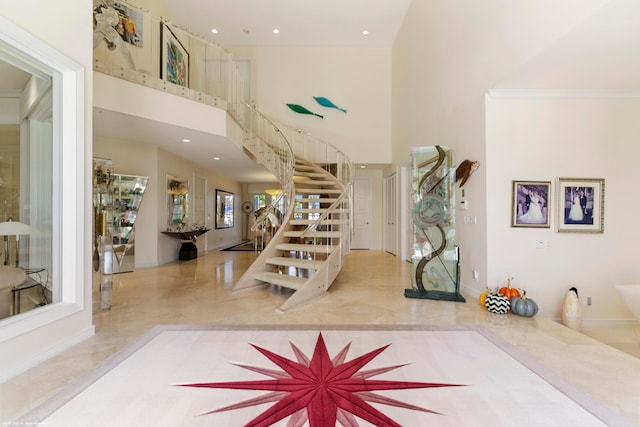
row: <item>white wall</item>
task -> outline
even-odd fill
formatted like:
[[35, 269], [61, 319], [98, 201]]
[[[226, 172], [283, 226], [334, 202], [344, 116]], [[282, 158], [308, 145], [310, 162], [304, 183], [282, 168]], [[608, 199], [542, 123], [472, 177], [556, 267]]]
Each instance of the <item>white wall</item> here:
[[[487, 210], [486, 195], [491, 189], [484, 184], [489, 168], [485, 161], [485, 93], [505, 79], [557, 40], [570, 29], [607, 1], [603, 0], [521, 0], [514, 2], [499, 0], [414, 0], [411, 5], [393, 47], [392, 72], [393, 105], [392, 112], [393, 133], [392, 140], [394, 169], [408, 161], [411, 146], [446, 145], [454, 150], [456, 163], [466, 159], [480, 161], [480, 167], [464, 187], [469, 206], [467, 214], [479, 217], [476, 225], [458, 223], [456, 227], [461, 256], [461, 284], [466, 290], [478, 293], [487, 286]], [[472, 269], [479, 271], [479, 281], [472, 280]]]
[[[85, 103], [82, 111], [84, 131], [78, 142], [83, 145], [84, 163], [80, 165], [78, 175], [90, 176], [92, 121], [91, 116], [92, 94], [92, 48], [91, 44], [92, 34], [91, 20], [86, 18], [91, 15], [92, 2], [88, 0], [68, 0], [62, 8], [58, 2], [44, 2], [37, 0], [7, 0], [2, 2], [1, 14], [54, 49], [84, 67], [84, 88], [77, 96]], [[89, 238], [75, 240], [79, 253], [84, 253], [83, 262], [74, 266], [79, 283], [65, 283], [64, 286], [78, 289], [77, 295], [82, 299], [75, 304], [81, 309], [36, 329], [0, 343], [0, 377], [13, 374], [25, 369], [93, 334], [91, 302], [91, 249], [83, 250], [91, 247]], [[75, 207], [66, 207], [71, 211], [80, 212], [80, 216], [74, 225], [79, 236], [91, 236], [91, 204], [84, 201], [90, 200], [91, 188], [88, 177], [84, 184], [74, 183], [75, 188], [84, 188], [76, 196], [77, 203]], [[25, 314], [33, 323], [40, 317], [55, 316], [59, 306], [55, 304], [39, 310], [33, 315]], [[8, 322], [19, 322], [18, 318], [8, 320]], [[60, 29], [73, 29], [66, 32]], [[0, 328], [5, 328], [6, 322]]]
[[[601, 320], [632, 319], [631, 314], [614, 288], [615, 284], [636, 283], [640, 277], [635, 246], [640, 234], [636, 226], [640, 200], [635, 195], [636, 184], [640, 179], [640, 169], [637, 164], [640, 148], [637, 142], [640, 138], [640, 98], [608, 98], [595, 95], [580, 98], [548, 97], [517, 98], [488, 96], [487, 101], [487, 157], [486, 161], [487, 191], [487, 226], [488, 284], [497, 285], [506, 271], [514, 276], [514, 286], [525, 288], [529, 296], [538, 302], [541, 314], [553, 318], [559, 317], [563, 297], [571, 286], [577, 287], [583, 304], [588, 296], [592, 297], [593, 305], [583, 307], [584, 319]], [[605, 179], [604, 234], [556, 233], [553, 228], [557, 221], [558, 205], [556, 180], [560, 177]], [[510, 228], [512, 180], [539, 180], [552, 182], [552, 196], [550, 200], [552, 227], [547, 229]], [[535, 248], [535, 240], [546, 240], [548, 248], [540, 250]]]
[[[303, 129], [336, 146], [343, 151], [356, 163], [390, 163], [391, 159], [391, 50], [387, 48], [346, 48], [256, 47], [251, 50], [252, 84], [255, 101], [263, 112], [286, 124]], [[325, 119], [296, 113], [287, 108], [287, 103], [299, 104], [314, 112], [323, 115]], [[347, 109], [346, 114], [336, 109], [323, 107], [314, 100], [314, 96], [326, 97], [340, 107]]]

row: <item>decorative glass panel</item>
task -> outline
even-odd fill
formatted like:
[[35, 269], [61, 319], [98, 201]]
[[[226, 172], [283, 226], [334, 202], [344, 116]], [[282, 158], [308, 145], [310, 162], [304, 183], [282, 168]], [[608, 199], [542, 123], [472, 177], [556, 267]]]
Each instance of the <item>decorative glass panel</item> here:
[[455, 170], [452, 151], [446, 146], [414, 147], [411, 152], [413, 173], [412, 192], [412, 213], [414, 236], [412, 263], [412, 289], [405, 289], [405, 297], [457, 301], [466, 301], [459, 293], [459, 252], [455, 242]]

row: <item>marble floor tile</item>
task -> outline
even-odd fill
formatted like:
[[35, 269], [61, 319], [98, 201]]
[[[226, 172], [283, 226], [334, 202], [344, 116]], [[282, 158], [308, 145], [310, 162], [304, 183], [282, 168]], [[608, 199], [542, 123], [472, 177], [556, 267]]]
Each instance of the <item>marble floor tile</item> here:
[[[404, 288], [410, 287], [410, 264], [382, 251], [353, 251], [348, 255], [344, 267], [327, 294], [304, 306], [282, 313], [276, 310], [292, 292], [271, 285], [235, 293], [230, 292], [231, 287], [251, 263], [254, 256], [253, 252], [213, 251], [190, 261], [176, 262], [154, 268], [147, 268], [113, 276], [113, 289], [101, 294], [98, 275], [93, 286], [95, 335], [61, 354], [0, 385], [0, 425], [6, 424], [37, 406], [126, 345], [158, 324], [271, 325], [475, 325], [484, 327], [524, 352], [547, 369], [584, 391], [635, 425], [640, 425], [640, 358], [634, 356], [633, 329], [629, 338], [622, 332], [586, 335], [567, 328], [553, 320], [537, 316], [530, 318], [489, 313], [472, 297], [465, 303], [410, 299], [404, 297]], [[616, 342], [629, 347], [630, 355], [607, 341], [608, 337], [615, 337]], [[102, 309], [106, 302], [110, 309]]]

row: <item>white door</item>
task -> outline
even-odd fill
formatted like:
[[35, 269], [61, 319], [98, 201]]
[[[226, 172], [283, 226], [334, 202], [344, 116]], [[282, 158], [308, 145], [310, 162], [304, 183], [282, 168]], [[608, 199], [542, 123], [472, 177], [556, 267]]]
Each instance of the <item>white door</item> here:
[[371, 195], [372, 181], [371, 177], [356, 177], [354, 181], [354, 233], [351, 247], [354, 249], [370, 249], [371, 243], [371, 230], [372, 226], [371, 221], [372, 202]]
[[398, 206], [396, 185], [397, 179], [396, 172], [384, 179], [384, 217], [385, 224], [384, 245], [384, 250], [396, 256], [397, 250], [397, 220], [398, 216], [397, 207]]

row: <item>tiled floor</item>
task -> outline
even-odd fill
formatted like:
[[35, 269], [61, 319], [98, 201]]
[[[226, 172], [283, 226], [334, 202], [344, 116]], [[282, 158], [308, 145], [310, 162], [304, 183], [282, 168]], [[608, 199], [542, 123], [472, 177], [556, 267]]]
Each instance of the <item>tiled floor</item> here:
[[586, 335], [633, 356], [640, 359], [640, 322], [633, 324], [623, 324], [611, 326], [597, 324], [584, 326], [581, 332]]
[[[403, 289], [410, 286], [409, 264], [381, 251], [352, 251], [329, 293], [310, 304], [283, 314], [275, 311], [289, 295], [290, 291], [267, 287], [231, 294], [230, 288], [252, 261], [253, 252], [212, 252], [192, 261], [180, 262], [113, 276], [112, 292], [100, 292], [98, 285], [94, 285], [94, 320], [97, 332], [95, 336], [41, 365], [0, 385], [0, 425], [15, 419], [55, 394], [78, 377], [152, 327], [159, 324], [277, 325], [481, 325], [517, 347], [557, 375], [582, 389], [614, 411], [623, 415], [634, 425], [640, 425], [640, 359], [540, 316], [527, 318], [510, 315], [491, 315], [471, 298], [467, 303], [409, 299], [403, 297]], [[589, 329], [585, 332], [601, 340], [605, 338], [633, 350], [634, 343], [616, 334], [623, 328], [616, 328], [615, 332]], [[100, 309], [104, 305], [111, 305], [110, 309]]]

